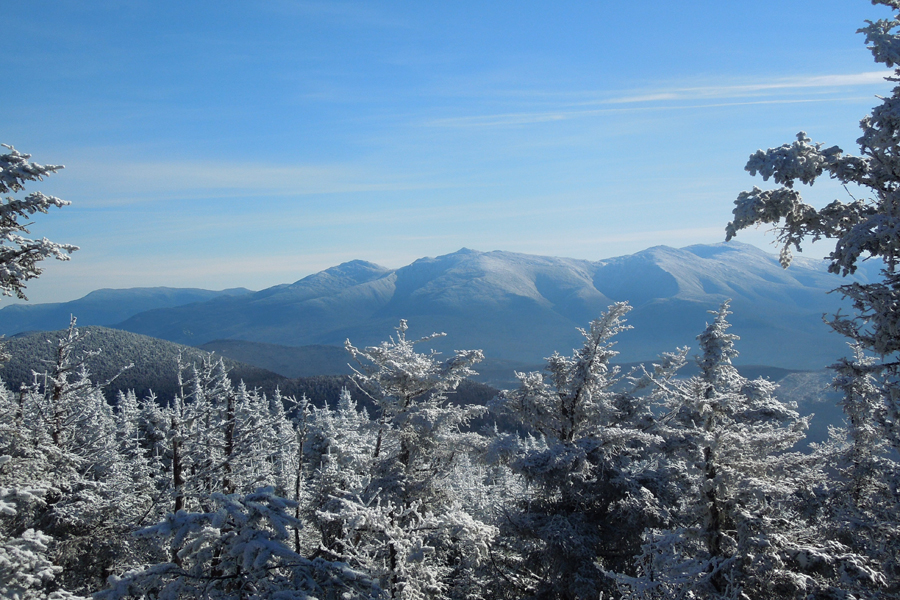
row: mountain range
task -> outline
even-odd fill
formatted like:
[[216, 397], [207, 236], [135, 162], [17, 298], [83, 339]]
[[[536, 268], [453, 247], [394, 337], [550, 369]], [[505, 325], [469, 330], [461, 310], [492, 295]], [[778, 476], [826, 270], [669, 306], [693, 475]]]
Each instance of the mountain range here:
[[[826, 293], [849, 280], [827, 273], [825, 261], [797, 258], [789, 269], [782, 269], [776, 257], [753, 246], [731, 242], [727, 244], [697, 245], [679, 249], [659, 245], [631, 255], [596, 261], [528, 255], [502, 251], [482, 252], [467, 249], [434, 258], [423, 258], [396, 270], [357, 259], [295, 281], [256, 292], [231, 290], [177, 304], [154, 306], [128, 314], [127, 290], [119, 290], [117, 322], [97, 323], [197, 347], [227, 339], [232, 346], [241, 341], [299, 347], [311, 345], [340, 346], [348, 337], [356, 346], [373, 345], [389, 337], [401, 319], [409, 320], [409, 339], [442, 330], [449, 336], [429, 341], [427, 347], [446, 353], [458, 348], [482, 348], [490, 358], [534, 364], [556, 351], [566, 354], [581, 343], [578, 327], [585, 327], [613, 302], [628, 301], [634, 308], [628, 319], [633, 328], [617, 337], [621, 362], [645, 361], [679, 346], [692, 345], [710, 318], [707, 312], [731, 298], [733, 333], [739, 334], [740, 363], [778, 366], [789, 369], [820, 369], [846, 353], [845, 341], [822, 322], [822, 314], [831, 314], [841, 307], [840, 295]], [[49, 329], [41, 325], [40, 306], [17, 305], [0, 310], [0, 332], [10, 334], [26, 329]], [[863, 264], [853, 280], [867, 281], [876, 275], [877, 265]], [[91, 299], [93, 293], [71, 305]]]

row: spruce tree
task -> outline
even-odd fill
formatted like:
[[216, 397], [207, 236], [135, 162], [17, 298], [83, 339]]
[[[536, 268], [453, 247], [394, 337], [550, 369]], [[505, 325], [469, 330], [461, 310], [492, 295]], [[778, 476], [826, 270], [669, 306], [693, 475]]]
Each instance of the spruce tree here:
[[[485, 445], [482, 436], [461, 430], [470, 419], [484, 411], [484, 407], [462, 407], [450, 403], [449, 396], [483, 357], [480, 350], [458, 351], [449, 360], [441, 362], [435, 352], [418, 353], [414, 346], [443, 334], [437, 334], [418, 340], [407, 340], [407, 321], [401, 321], [394, 339], [360, 350], [347, 341], [346, 347], [358, 363], [352, 380], [376, 404], [376, 429], [370, 443], [363, 475], [359, 458], [349, 457], [350, 474], [338, 475], [337, 485], [352, 485], [334, 494], [334, 501], [318, 514], [321, 521], [334, 523], [340, 533], [333, 533], [333, 555], [377, 577], [390, 598], [481, 598], [484, 590], [474, 572], [488, 561], [488, 547], [495, 533], [494, 528], [471, 515], [455, 496], [452, 475], [464, 455]], [[341, 412], [352, 420], [356, 418], [348, 405]]]
[[[7, 195], [0, 202], [0, 293], [7, 296], [14, 295], [21, 299], [26, 299], [24, 292], [25, 282], [41, 275], [40, 261], [51, 257], [60, 260], [69, 260], [69, 254], [79, 248], [73, 245], [56, 243], [45, 239], [33, 240], [20, 235], [29, 233], [27, 228], [28, 224], [21, 221], [37, 213], [47, 213], [50, 207], [61, 207], [69, 205], [67, 201], [38, 192], [31, 192], [22, 199]], [[28, 161], [32, 156], [18, 152], [11, 146], [2, 144], [9, 152], [0, 155], [0, 194], [22, 192], [28, 182], [37, 181], [64, 168], [58, 165], [42, 165]]]

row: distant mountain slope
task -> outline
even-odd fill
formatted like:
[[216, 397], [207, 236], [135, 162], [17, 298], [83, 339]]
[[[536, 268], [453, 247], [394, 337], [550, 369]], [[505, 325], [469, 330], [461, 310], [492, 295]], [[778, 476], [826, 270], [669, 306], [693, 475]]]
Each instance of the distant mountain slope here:
[[[351, 356], [342, 346], [311, 345], [296, 347], [232, 339], [230, 340], [215, 340], [199, 346], [199, 348], [234, 360], [265, 369], [289, 378], [343, 375], [350, 375], [353, 362]], [[489, 385], [498, 389], [516, 387], [518, 383], [514, 375], [516, 371], [527, 371], [542, 370], [543, 364], [528, 364], [488, 357], [474, 367], [479, 374], [472, 377], [473, 381]]]
[[348, 365], [351, 360], [349, 353], [342, 347], [318, 345], [294, 347], [241, 340], [214, 340], [198, 347], [225, 357], [269, 370], [289, 378], [308, 377], [323, 375], [348, 375], [353, 372]]
[[[621, 335], [617, 346], [626, 362], [646, 360], [681, 345], [695, 345], [695, 337], [705, 326], [709, 311], [728, 298], [732, 298], [734, 332], [742, 337], [740, 363], [774, 365], [792, 369], [820, 369], [845, 352], [845, 342], [821, 322], [822, 313], [832, 313], [839, 307], [840, 297], [826, 293], [847, 280], [826, 272], [824, 261], [798, 259], [790, 269], [782, 269], [775, 256], [743, 243], [688, 246], [681, 249], [659, 246], [631, 255], [596, 261], [536, 256], [499, 251], [481, 252], [465, 249], [449, 255], [421, 259], [395, 271], [362, 261], [345, 263], [295, 282], [240, 296], [224, 297], [198, 304], [152, 310], [133, 316], [116, 327], [196, 346], [226, 338], [290, 346], [321, 345], [340, 346], [347, 337], [356, 345], [375, 344], [389, 336], [401, 318], [409, 319], [410, 337], [443, 330], [450, 335], [429, 344], [445, 354], [456, 348], [483, 348], [488, 357], [535, 364], [556, 350], [566, 354], [581, 342], [576, 327], [584, 327], [613, 301], [628, 301], [635, 307], [628, 320], [634, 329]], [[864, 265], [856, 277], [864, 278], [876, 268]]]
[[120, 322], [136, 314], [155, 308], [165, 308], [210, 300], [224, 296], [238, 296], [252, 292], [243, 288], [214, 291], [201, 289], [156, 287], [154, 288], [103, 289], [92, 292], [82, 298], [65, 303], [29, 304], [10, 305], [0, 309], [0, 334], [9, 335], [29, 331], [52, 331], [68, 327], [71, 314], [75, 315], [80, 326], [98, 325], [107, 326]]

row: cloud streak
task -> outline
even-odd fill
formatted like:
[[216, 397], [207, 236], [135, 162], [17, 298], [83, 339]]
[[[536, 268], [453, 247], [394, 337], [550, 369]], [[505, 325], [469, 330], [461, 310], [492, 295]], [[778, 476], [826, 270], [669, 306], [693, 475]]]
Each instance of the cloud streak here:
[[[589, 100], [561, 102], [550, 110], [509, 112], [434, 119], [426, 124], [435, 127], [500, 127], [555, 122], [629, 111], [686, 110], [771, 104], [788, 104], [858, 100], [862, 97], [839, 95], [848, 89], [884, 84], [888, 71], [872, 71], [852, 74], [800, 77], [745, 84], [681, 87], [613, 93]], [[811, 92], [817, 97], [809, 97]]]
[[251, 162], [150, 161], [144, 162], [101, 162], [72, 160], [67, 166], [66, 175], [85, 190], [85, 204], [95, 208], [123, 206], [167, 199], [209, 199], [271, 197], [294, 197], [329, 194], [345, 194], [429, 190], [446, 186], [428, 180], [424, 174], [391, 173], [361, 165], [292, 165]]
[[854, 74], [834, 75], [788, 78], [772, 81], [738, 85], [700, 86], [669, 89], [636, 95], [630, 95], [598, 101], [602, 104], [637, 103], [676, 100], [694, 100], [708, 98], [737, 98], [777, 91], [804, 91], [817, 88], [840, 88], [872, 85], [885, 82], [885, 77], [891, 73], [884, 71], [873, 71]]

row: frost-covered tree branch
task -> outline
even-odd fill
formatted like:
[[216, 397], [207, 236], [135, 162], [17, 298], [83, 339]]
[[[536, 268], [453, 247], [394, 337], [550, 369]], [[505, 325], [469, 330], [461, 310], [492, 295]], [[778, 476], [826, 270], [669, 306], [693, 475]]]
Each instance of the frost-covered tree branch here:
[[[50, 207], [64, 207], [70, 202], [38, 192], [33, 192], [20, 199], [10, 196], [4, 197], [0, 203], [0, 291], [4, 295], [27, 299], [24, 293], [25, 282], [39, 276], [43, 270], [37, 265], [44, 259], [53, 258], [60, 260], [69, 260], [69, 254], [79, 248], [69, 244], [60, 244], [46, 239], [34, 240], [20, 235], [28, 232], [26, 220], [36, 213], [47, 213]], [[64, 167], [56, 165], [45, 165], [29, 162], [31, 155], [20, 153], [11, 146], [3, 145], [10, 152], [0, 155], [0, 194], [23, 192], [26, 182], [38, 181]]]
[[[878, 581], [900, 581], [900, 513], [900, 474], [896, 457], [900, 444], [900, 218], [900, 85], [860, 121], [859, 154], [855, 156], [810, 140], [802, 131], [791, 145], [758, 151], [750, 157], [745, 170], [782, 186], [773, 190], [742, 192], [735, 201], [734, 218], [725, 231], [729, 240], [741, 230], [759, 224], [773, 225], [780, 245], [782, 265], [789, 266], [792, 248], [799, 251], [802, 240], [833, 239], [829, 270], [843, 276], [854, 272], [860, 260], [875, 259], [882, 262], [881, 281], [843, 285], [837, 290], [852, 302], [853, 313], [835, 315], [829, 325], [849, 340], [851, 354], [831, 366], [837, 373], [833, 386], [844, 394], [843, 408], [849, 420], [846, 431], [833, 431], [833, 439], [818, 452], [830, 453], [829, 461], [842, 473], [833, 483], [829, 520], [835, 529], [834, 536], [851, 542], [847, 552], [878, 565], [883, 576], [867, 576], [865, 567], [847, 578], [863, 588], [874, 589]], [[857, 32], [864, 34], [875, 61], [895, 70], [886, 80], [900, 83], [900, 0], [873, 0], [872, 4], [888, 6], [895, 17], [869, 22]], [[862, 187], [868, 197], [844, 202], [836, 200], [818, 209], [804, 202], [793, 184], [813, 185], [818, 177], [826, 175], [846, 186]], [[886, 594], [897, 594], [900, 590], [895, 582]]]

